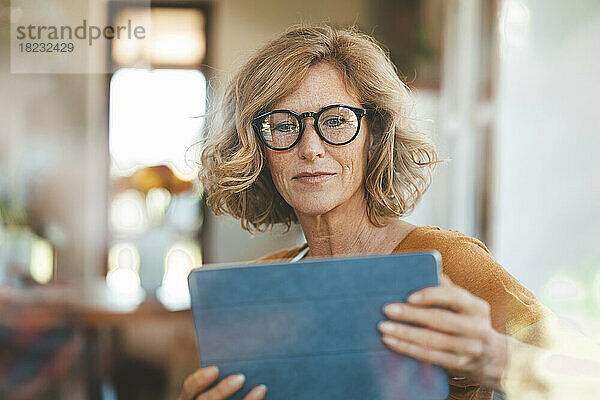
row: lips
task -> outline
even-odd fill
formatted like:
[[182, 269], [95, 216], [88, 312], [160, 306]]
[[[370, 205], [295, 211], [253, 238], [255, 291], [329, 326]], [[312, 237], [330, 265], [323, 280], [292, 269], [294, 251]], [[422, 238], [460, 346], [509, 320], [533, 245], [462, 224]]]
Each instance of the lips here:
[[337, 174], [336, 173], [321, 171], [314, 172], [303, 172], [293, 177], [294, 181], [304, 184], [315, 184], [327, 181]]
[[306, 177], [313, 177], [325, 175], [334, 175], [336, 174], [332, 172], [318, 171], [316, 172], [303, 172], [293, 177], [295, 178], [292, 179], [296, 179]]

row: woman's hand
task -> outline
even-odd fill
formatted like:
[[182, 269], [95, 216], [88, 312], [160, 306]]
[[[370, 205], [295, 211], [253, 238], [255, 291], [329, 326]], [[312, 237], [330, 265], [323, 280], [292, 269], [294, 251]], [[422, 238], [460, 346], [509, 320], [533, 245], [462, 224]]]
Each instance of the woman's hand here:
[[[506, 336], [495, 331], [491, 325], [489, 304], [460, 287], [453, 284], [448, 277], [443, 276], [440, 286], [424, 288], [409, 296], [406, 303], [392, 303], [384, 306], [384, 314], [394, 321], [382, 321], [378, 327], [383, 335], [382, 340], [391, 350], [446, 368], [453, 377], [468, 377], [483, 385], [502, 391], [500, 382], [506, 361]], [[412, 326], [401, 322], [410, 322], [420, 326]]]
[[[186, 378], [184, 382], [182, 390], [178, 400], [219, 400], [226, 399], [242, 388], [245, 380], [244, 375], [240, 374], [228, 376], [212, 388], [208, 389], [218, 376], [219, 372], [217, 366], [208, 366], [210, 367], [200, 368]], [[266, 388], [263, 384], [253, 388], [244, 398], [244, 400], [260, 400], [265, 398], [266, 392]]]

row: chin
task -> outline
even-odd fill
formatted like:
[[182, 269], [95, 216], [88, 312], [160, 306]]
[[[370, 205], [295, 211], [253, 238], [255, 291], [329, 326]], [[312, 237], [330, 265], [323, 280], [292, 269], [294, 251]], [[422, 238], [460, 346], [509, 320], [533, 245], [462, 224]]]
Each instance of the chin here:
[[312, 216], [316, 216], [324, 214], [332, 210], [338, 206], [338, 202], [330, 200], [317, 200], [312, 196], [308, 200], [307, 198], [301, 199], [303, 198], [296, 199], [290, 204], [298, 214], [299, 213]]

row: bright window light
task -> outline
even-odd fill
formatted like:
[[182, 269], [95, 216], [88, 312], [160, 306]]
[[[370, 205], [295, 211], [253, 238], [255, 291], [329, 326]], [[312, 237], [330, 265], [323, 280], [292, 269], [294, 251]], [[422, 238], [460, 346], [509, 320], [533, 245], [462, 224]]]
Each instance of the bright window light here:
[[144, 7], [126, 7], [119, 12], [115, 19], [115, 26], [127, 26], [132, 20], [135, 25], [145, 27], [147, 40], [139, 40], [125, 36], [112, 41], [112, 53], [113, 61], [119, 65], [147, 65], [150, 61], [153, 65], [190, 66], [198, 65], [203, 61], [206, 51], [205, 22], [204, 13], [197, 9], [192, 8]]
[[120, 69], [113, 75], [110, 86], [110, 105], [109, 144], [112, 163], [112, 174], [117, 175], [127, 175], [142, 167], [163, 164], [170, 166], [180, 178], [188, 180], [194, 178], [196, 171], [195, 163], [185, 157], [188, 149], [199, 140], [203, 118], [198, 117], [205, 113], [206, 81], [204, 75], [196, 70], [164, 70]]

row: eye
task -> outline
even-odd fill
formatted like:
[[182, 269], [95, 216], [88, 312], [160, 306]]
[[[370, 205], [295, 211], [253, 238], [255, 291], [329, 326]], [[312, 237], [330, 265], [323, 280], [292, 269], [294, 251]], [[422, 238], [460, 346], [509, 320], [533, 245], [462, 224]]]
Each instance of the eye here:
[[330, 116], [325, 119], [322, 123], [324, 127], [329, 128], [335, 128], [343, 125], [347, 123], [346, 119], [340, 116]]
[[275, 131], [283, 133], [290, 133], [295, 131], [296, 129], [296, 125], [292, 123], [282, 123], [275, 126], [274, 125], [273, 131]]

